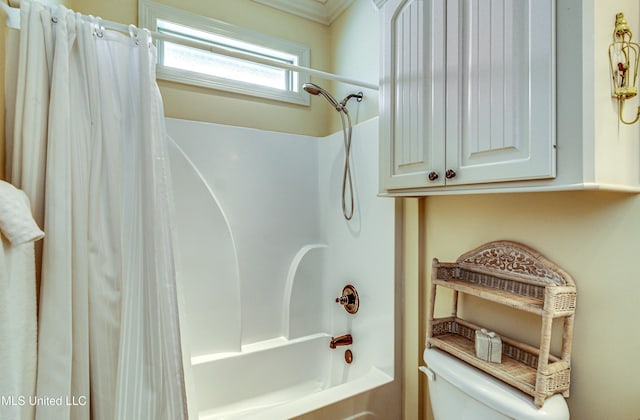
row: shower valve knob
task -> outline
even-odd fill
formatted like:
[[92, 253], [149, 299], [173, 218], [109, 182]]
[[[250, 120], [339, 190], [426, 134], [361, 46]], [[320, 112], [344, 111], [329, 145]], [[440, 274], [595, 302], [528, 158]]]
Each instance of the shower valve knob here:
[[355, 299], [354, 295], [350, 294], [348, 295], [344, 295], [337, 298], [336, 299], [336, 303], [338, 303], [342, 305], [348, 305], [353, 304], [355, 303]]
[[456, 176], [456, 172], [454, 170], [450, 169], [448, 169], [445, 174], [445, 175], [447, 179], [451, 179], [455, 177]]
[[428, 178], [430, 181], [434, 181], [438, 179], [439, 178], [439, 174], [437, 172], [433, 171], [432, 171], [428, 173]]
[[335, 299], [335, 302], [343, 306], [346, 311], [351, 314], [355, 314], [359, 308], [359, 300], [357, 292], [354, 286], [350, 285], [346, 285], [342, 291], [342, 295]]

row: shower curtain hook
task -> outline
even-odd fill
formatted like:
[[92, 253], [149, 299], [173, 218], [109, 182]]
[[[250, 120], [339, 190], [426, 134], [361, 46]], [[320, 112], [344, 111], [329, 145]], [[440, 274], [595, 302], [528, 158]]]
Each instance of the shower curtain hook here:
[[136, 45], [140, 45], [139, 44], [138, 28], [135, 25], [131, 24], [128, 27], [130, 36], [132, 40], [134, 40]]
[[97, 28], [96, 36], [97, 34], [98, 38], [103, 38], [105, 29], [101, 22], [102, 19], [100, 17], [96, 17], [96, 22]]
[[93, 26], [93, 33], [96, 37], [101, 38], [103, 38], [104, 34], [104, 29], [101, 24], [101, 18], [99, 17], [95, 17], [91, 15], [89, 15], [90, 20]]

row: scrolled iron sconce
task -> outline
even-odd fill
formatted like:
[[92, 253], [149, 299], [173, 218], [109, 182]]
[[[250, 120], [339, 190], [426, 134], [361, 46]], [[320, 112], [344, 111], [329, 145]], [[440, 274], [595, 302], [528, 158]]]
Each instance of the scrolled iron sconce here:
[[612, 78], [612, 85], [613, 97], [618, 99], [619, 104], [618, 111], [620, 121], [625, 124], [635, 124], [640, 118], [640, 108], [639, 106], [634, 121], [625, 121], [623, 114], [623, 105], [625, 100], [635, 97], [637, 93], [636, 81], [637, 82], [638, 65], [640, 54], [640, 45], [631, 41], [632, 37], [632, 33], [627, 23], [623, 13], [617, 13], [615, 27], [613, 34], [613, 41], [609, 47], [609, 52], [610, 66]]

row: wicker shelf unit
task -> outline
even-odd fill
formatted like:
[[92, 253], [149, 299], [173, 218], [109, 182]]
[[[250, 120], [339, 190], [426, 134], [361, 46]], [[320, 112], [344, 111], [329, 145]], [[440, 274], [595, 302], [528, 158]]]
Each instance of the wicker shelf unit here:
[[[440, 263], [437, 258], [433, 260], [431, 292], [429, 300], [427, 331], [427, 347], [436, 347], [474, 366], [533, 397], [535, 406], [541, 407], [549, 396], [560, 393], [565, 397], [569, 397], [571, 346], [576, 303], [576, 287], [571, 275], [534, 250], [516, 242], [506, 241], [497, 241], [486, 244], [460, 256], [455, 263]], [[539, 348], [502, 336], [502, 363], [488, 362], [475, 357], [474, 339], [475, 331], [489, 326], [477, 326], [458, 317], [458, 298], [460, 293], [471, 295], [520, 310], [536, 314], [542, 318]], [[433, 319], [437, 286], [453, 289], [453, 308], [451, 317]], [[561, 353], [559, 357], [550, 354], [552, 322], [555, 318], [564, 318]]]

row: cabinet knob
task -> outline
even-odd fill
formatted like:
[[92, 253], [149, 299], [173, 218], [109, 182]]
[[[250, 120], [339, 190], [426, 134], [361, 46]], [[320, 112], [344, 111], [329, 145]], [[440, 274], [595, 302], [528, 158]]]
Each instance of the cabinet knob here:
[[450, 169], [448, 169], [445, 174], [445, 175], [447, 179], [451, 179], [455, 177], [456, 176], [456, 172], [454, 170]]
[[432, 171], [428, 173], [428, 178], [430, 181], [434, 181], [438, 179], [439, 178], [439, 174], [437, 172], [433, 171]]

